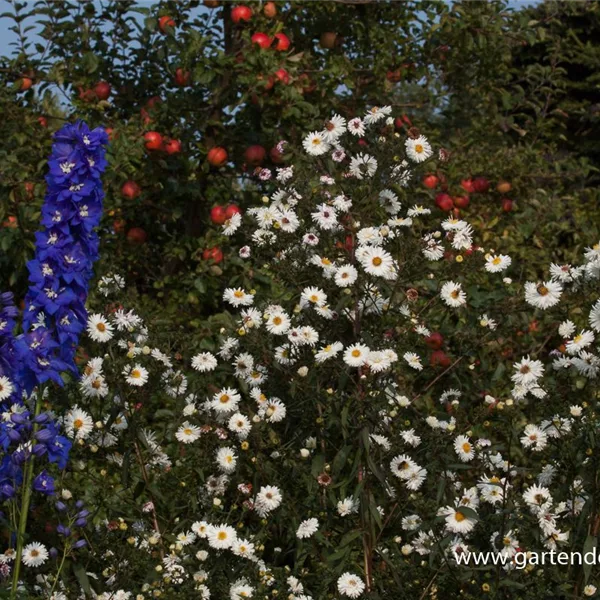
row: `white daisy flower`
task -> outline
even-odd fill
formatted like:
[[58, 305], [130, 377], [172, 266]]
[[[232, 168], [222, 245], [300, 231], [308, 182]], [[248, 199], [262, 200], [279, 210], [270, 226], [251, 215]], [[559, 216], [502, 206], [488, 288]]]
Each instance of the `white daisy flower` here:
[[352, 367], [359, 367], [366, 364], [369, 357], [370, 349], [365, 345], [357, 343], [347, 347], [344, 352], [343, 359], [346, 364]]
[[240, 288], [227, 288], [223, 294], [223, 300], [229, 303], [235, 307], [242, 306], [249, 306], [253, 304], [254, 300], [254, 296], [246, 292]]
[[217, 359], [212, 353], [208, 352], [204, 352], [196, 355], [192, 358], [191, 365], [194, 370], [201, 372], [206, 372], [213, 371], [216, 367], [218, 363]]
[[275, 335], [282, 335], [286, 334], [290, 327], [291, 323], [290, 319], [286, 313], [282, 311], [276, 311], [268, 314], [268, 319], [266, 323], [266, 327], [269, 332]]
[[416, 353], [410, 352], [406, 352], [403, 356], [404, 359], [408, 364], [411, 368], [421, 371], [423, 368], [420, 357]]
[[324, 346], [315, 354], [315, 359], [318, 364], [325, 362], [328, 359], [336, 356], [343, 348], [343, 344], [340, 342], [335, 342], [335, 343]]
[[346, 130], [346, 119], [335, 113], [335, 115], [325, 123], [323, 132], [322, 132], [324, 140], [328, 143], [335, 143], [338, 139]]
[[362, 594], [365, 589], [365, 584], [359, 576], [349, 572], [346, 572], [338, 578], [337, 587], [340, 594], [353, 598], [357, 598], [362, 595]]
[[323, 132], [314, 131], [308, 134], [302, 142], [304, 148], [309, 155], [316, 156], [322, 155], [328, 151], [331, 145], [326, 140]]
[[235, 470], [237, 462], [237, 456], [234, 449], [231, 447], [222, 447], [217, 450], [216, 455], [216, 460], [218, 468], [225, 473], [231, 473]]
[[445, 516], [446, 529], [451, 532], [461, 534], [466, 534], [472, 531], [477, 523], [476, 519], [467, 516], [460, 508], [456, 508], [448, 506], [440, 509], [439, 514]]
[[394, 260], [391, 255], [384, 249], [376, 247], [361, 247], [359, 252], [357, 252], [357, 257], [361, 265], [369, 275], [382, 277], [385, 279], [393, 279], [396, 271]]
[[405, 142], [405, 147], [408, 158], [415, 162], [420, 163], [425, 161], [432, 156], [433, 152], [430, 144], [425, 136], [420, 136], [416, 139], [408, 138]]
[[345, 264], [337, 268], [335, 272], [334, 279], [335, 283], [340, 287], [347, 287], [353, 284], [357, 280], [358, 274], [357, 270], [354, 266], [349, 264]]
[[45, 563], [49, 556], [48, 550], [46, 548], [43, 544], [37, 542], [33, 542], [28, 544], [23, 548], [22, 561], [25, 566], [35, 568], [40, 566]]
[[370, 125], [376, 123], [390, 115], [392, 110], [390, 106], [382, 106], [384, 107], [372, 106], [366, 113], [364, 120], [365, 124]]
[[109, 341], [114, 335], [112, 326], [102, 314], [94, 313], [88, 317], [87, 324], [87, 330], [88, 334], [93, 341], [104, 343]]
[[365, 132], [364, 122], [358, 117], [350, 120], [347, 126], [350, 133], [355, 136], [360, 137], [364, 136]]
[[309, 538], [317, 532], [319, 527], [319, 521], [315, 518], [311, 518], [302, 522], [299, 526], [297, 530], [296, 535], [298, 539], [302, 539]]
[[228, 429], [234, 433], [237, 434], [240, 439], [246, 439], [251, 430], [251, 423], [249, 419], [244, 415], [238, 412], [233, 415], [229, 420], [228, 425]]
[[225, 524], [215, 526], [209, 525], [206, 537], [210, 546], [215, 549], [230, 549], [237, 539], [237, 535], [234, 528]]
[[66, 415], [64, 424], [65, 426], [65, 430], [68, 436], [77, 440], [82, 440], [88, 437], [91, 432], [92, 432], [94, 424], [92, 417], [85, 411], [76, 406], [75, 406]]
[[11, 396], [15, 389], [13, 384], [8, 377], [4, 376], [0, 376], [0, 402], [5, 400]]
[[176, 439], [182, 443], [187, 444], [193, 443], [200, 438], [201, 432], [200, 428], [185, 421], [178, 429], [175, 435]]
[[486, 258], [485, 270], [491, 273], [496, 273], [501, 272], [507, 269], [511, 265], [512, 261], [510, 256], [499, 254], [501, 255], [487, 255]]
[[589, 321], [591, 328], [600, 333], [600, 300], [597, 300], [593, 306], [590, 312], [589, 317]]
[[240, 401], [241, 401], [241, 396], [234, 388], [224, 388], [213, 395], [210, 405], [217, 413], [227, 413], [236, 411]]
[[466, 295], [462, 288], [461, 284], [450, 281], [445, 283], [441, 288], [440, 295], [444, 303], [448, 306], [455, 308], [466, 304]]
[[523, 358], [518, 363], [514, 363], [513, 368], [517, 371], [511, 376], [512, 381], [519, 385], [526, 386], [533, 385], [544, 373], [544, 368], [542, 362], [537, 360], [531, 360], [528, 356]]
[[470, 462], [474, 458], [475, 454], [474, 448], [468, 437], [464, 435], [460, 435], [455, 439], [454, 444], [454, 449], [459, 459], [463, 462]]
[[365, 177], [372, 177], [377, 170], [378, 164], [376, 159], [370, 155], [365, 153], [361, 153], [351, 159], [349, 170], [352, 175], [358, 179], [362, 180]]
[[300, 304], [301, 308], [311, 305], [321, 307], [325, 305], [327, 301], [327, 296], [322, 289], [315, 287], [307, 287], [301, 292]]
[[544, 310], [552, 307], [559, 303], [563, 289], [561, 284], [555, 281], [548, 281], [541, 283], [525, 282], [525, 299], [527, 303], [537, 308]]
[[125, 375], [126, 381], [128, 384], [136, 387], [140, 387], [147, 383], [149, 376], [147, 369], [136, 363], [134, 366], [127, 365], [123, 370], [123, 375]]
[[337, 511], [340, 516], [347, 516], [358, 511], [359, 503], [351, 497], [346, 497], [346, 498], [338, 502], [336, 507]]
[[593, 343], [595, 338], [594, 333], [588, 330], [583, 330], [571, 340], [566, 343], [566, 350], [568, 354], [573, 355], [578, 354], [579, 352]]
[[282, 495], [279, 489], [275, 486], [262, 486], [255, 498], [255, 508], [259, 517], [264, 518], [269, 513], [279, 507], [282, 501]]

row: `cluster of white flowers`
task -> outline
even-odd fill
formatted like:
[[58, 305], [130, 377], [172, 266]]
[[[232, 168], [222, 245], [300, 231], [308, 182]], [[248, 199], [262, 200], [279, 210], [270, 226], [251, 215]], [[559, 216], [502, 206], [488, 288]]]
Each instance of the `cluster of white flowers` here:
[[[150, 344], [146, 324], [132, 310], [90, 314], [86, 331], [99, 355], [88, 359], [79, 386], [82, 398], [61, 417], [66, 432], [78, 450], [105, 454], [109, 464], [121, 466], [135, 460], [160, 483], [189, 465], [202, 477], [179, 482], [192, 490], [194, 514], [170, 522], [173, 531], [160, 531], [153, 501], [147, 498], [141, 511], [145, 520], [127, 542], [149, 557], [169, 594], [188, 584], [200, 598], [211, 598], [210, 565], [224, 559], [233, 564], [228, 594], [232, 600], [262, 596], [277, 583], [295, 600], [307, 600], [333, 593], [356, 599], [373, 590], [374, 573], [351, 566], [324, 591], [304, 568], [292, 573], [267, 564], [267, 557], [284, 552], [324, 552], [336, 537], [361, 530], [367, 518], [379, 532], [391, 526], [404, 535], [380, 543], [376, 550], [394, 559], [415, 560], [443, 549], [450, 561], [455, 553], [473, 550], [483, 534], [487, 548], [512, 558], [524, 542], [553, 549], [568, 542], [574, 515], [580, 515], [589, 495], [580, 476], [570, 478], [568, 496], [552, 490], [561, 459], [546, 452], [553, 443], [582, 435], [592, 418], [588, 406], [570, 399], [558, 410], [556, 380], [597, 378], [599, 368], [600, 299], [593, 297], [590, 312], [565, 311], [549, 337], [561, 341], [553, 349], [540, 342], [504, 356], [508, 332], [498, 294], [483, 295], [485, 284], [537, 309], [548, 310], [600, 277], [600, 245], [586, 250], [582, 267], [551, 265], [548, 282], [516, 284], [508, 277], [513, 259], [492, 248], [474, 247], [474, 228], [456, 214], [440, 216], [405, 189], [414, 168], [434, 155], [429, 141], [415, 130], [403, 141], [395, 131], [390, 107], [370, 109], [363, 117], [348, 120], [336, 114], [302, 143], [315, 169], [305, 180], [299, 168], [281, 168], [258, 206], [247, 211], [254, 221], [250, 243], [239, 252], [243, 258], [266, 255], [261, 273], [271, 276], [274, 288], [252, 289], [248, 279], [238, 278], [222, 291], [228, 314], [218, 340], [201, 339], [194, 355], [176, 359]], [[138, 430], [126, 441], [135, 417], [151, 395], [159, 395], [168, 416], [164, 427]], [[122, 288], [120, 277], [110, 275], [101, 281], [102, 294]], [[244, 219], [237, 212], [222, 226], [226, 236], [240, 228]], [[538, 524], [535, 539], [518, 524], [527, 518]], [[464, 330], [472, 326], [478, 346], [466, 349]], [[510, 500], [511, 514], [500, 528], [496, 515]], [[503, 414], [511, 417], [510, 434], [494, 425]], [[457, 331], [456, 342], [439, 335], [440, 328]], [[489, 363], [481, 371], [477, 351], [482, 347]], [[12, 384], [1, 378], [0, 399]], [[357, 556], [369, 542], [356, 538]], [[108, 586], [114, 571], [106, 568]], [[326, 436], [340, 433], [334, 444]], [[534, 480], [523, 484], [524, 472]]]

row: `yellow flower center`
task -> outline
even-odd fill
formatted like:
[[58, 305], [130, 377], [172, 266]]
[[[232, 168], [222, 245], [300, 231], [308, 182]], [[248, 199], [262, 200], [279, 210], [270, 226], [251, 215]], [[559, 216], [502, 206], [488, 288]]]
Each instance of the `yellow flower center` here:
[[381, 258], [379, 257], [374, 257], [372, 261], [372, 264], [375, 266], [380, 266], [382, 263], [383, 262]]
[[461, 522], [465, 520], [466, 518], [464, 514], [460, 512], [456, 512], [455, 515], [455, 519], [457, 522]]

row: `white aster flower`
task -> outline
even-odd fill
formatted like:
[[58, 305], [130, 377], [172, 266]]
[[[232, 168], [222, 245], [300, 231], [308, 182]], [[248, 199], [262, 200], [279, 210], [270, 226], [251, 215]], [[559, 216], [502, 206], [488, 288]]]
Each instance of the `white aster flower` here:
[[432, 156], [433, 152], [430, 144], [425, 136], [420, 136], [414, 139], [408, 138], [405, 142], [405, 147], [408, 158], [415, 162], [420, 163], [425, 161]]

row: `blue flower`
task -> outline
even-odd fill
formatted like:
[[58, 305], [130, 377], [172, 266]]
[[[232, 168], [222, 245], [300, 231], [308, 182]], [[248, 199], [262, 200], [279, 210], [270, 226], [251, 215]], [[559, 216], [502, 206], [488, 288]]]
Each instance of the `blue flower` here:
[[45, 495], [54, 495], [55, 491], [54, 486], [54, 480], [44, 469], [33, 481], [33, 489]]

